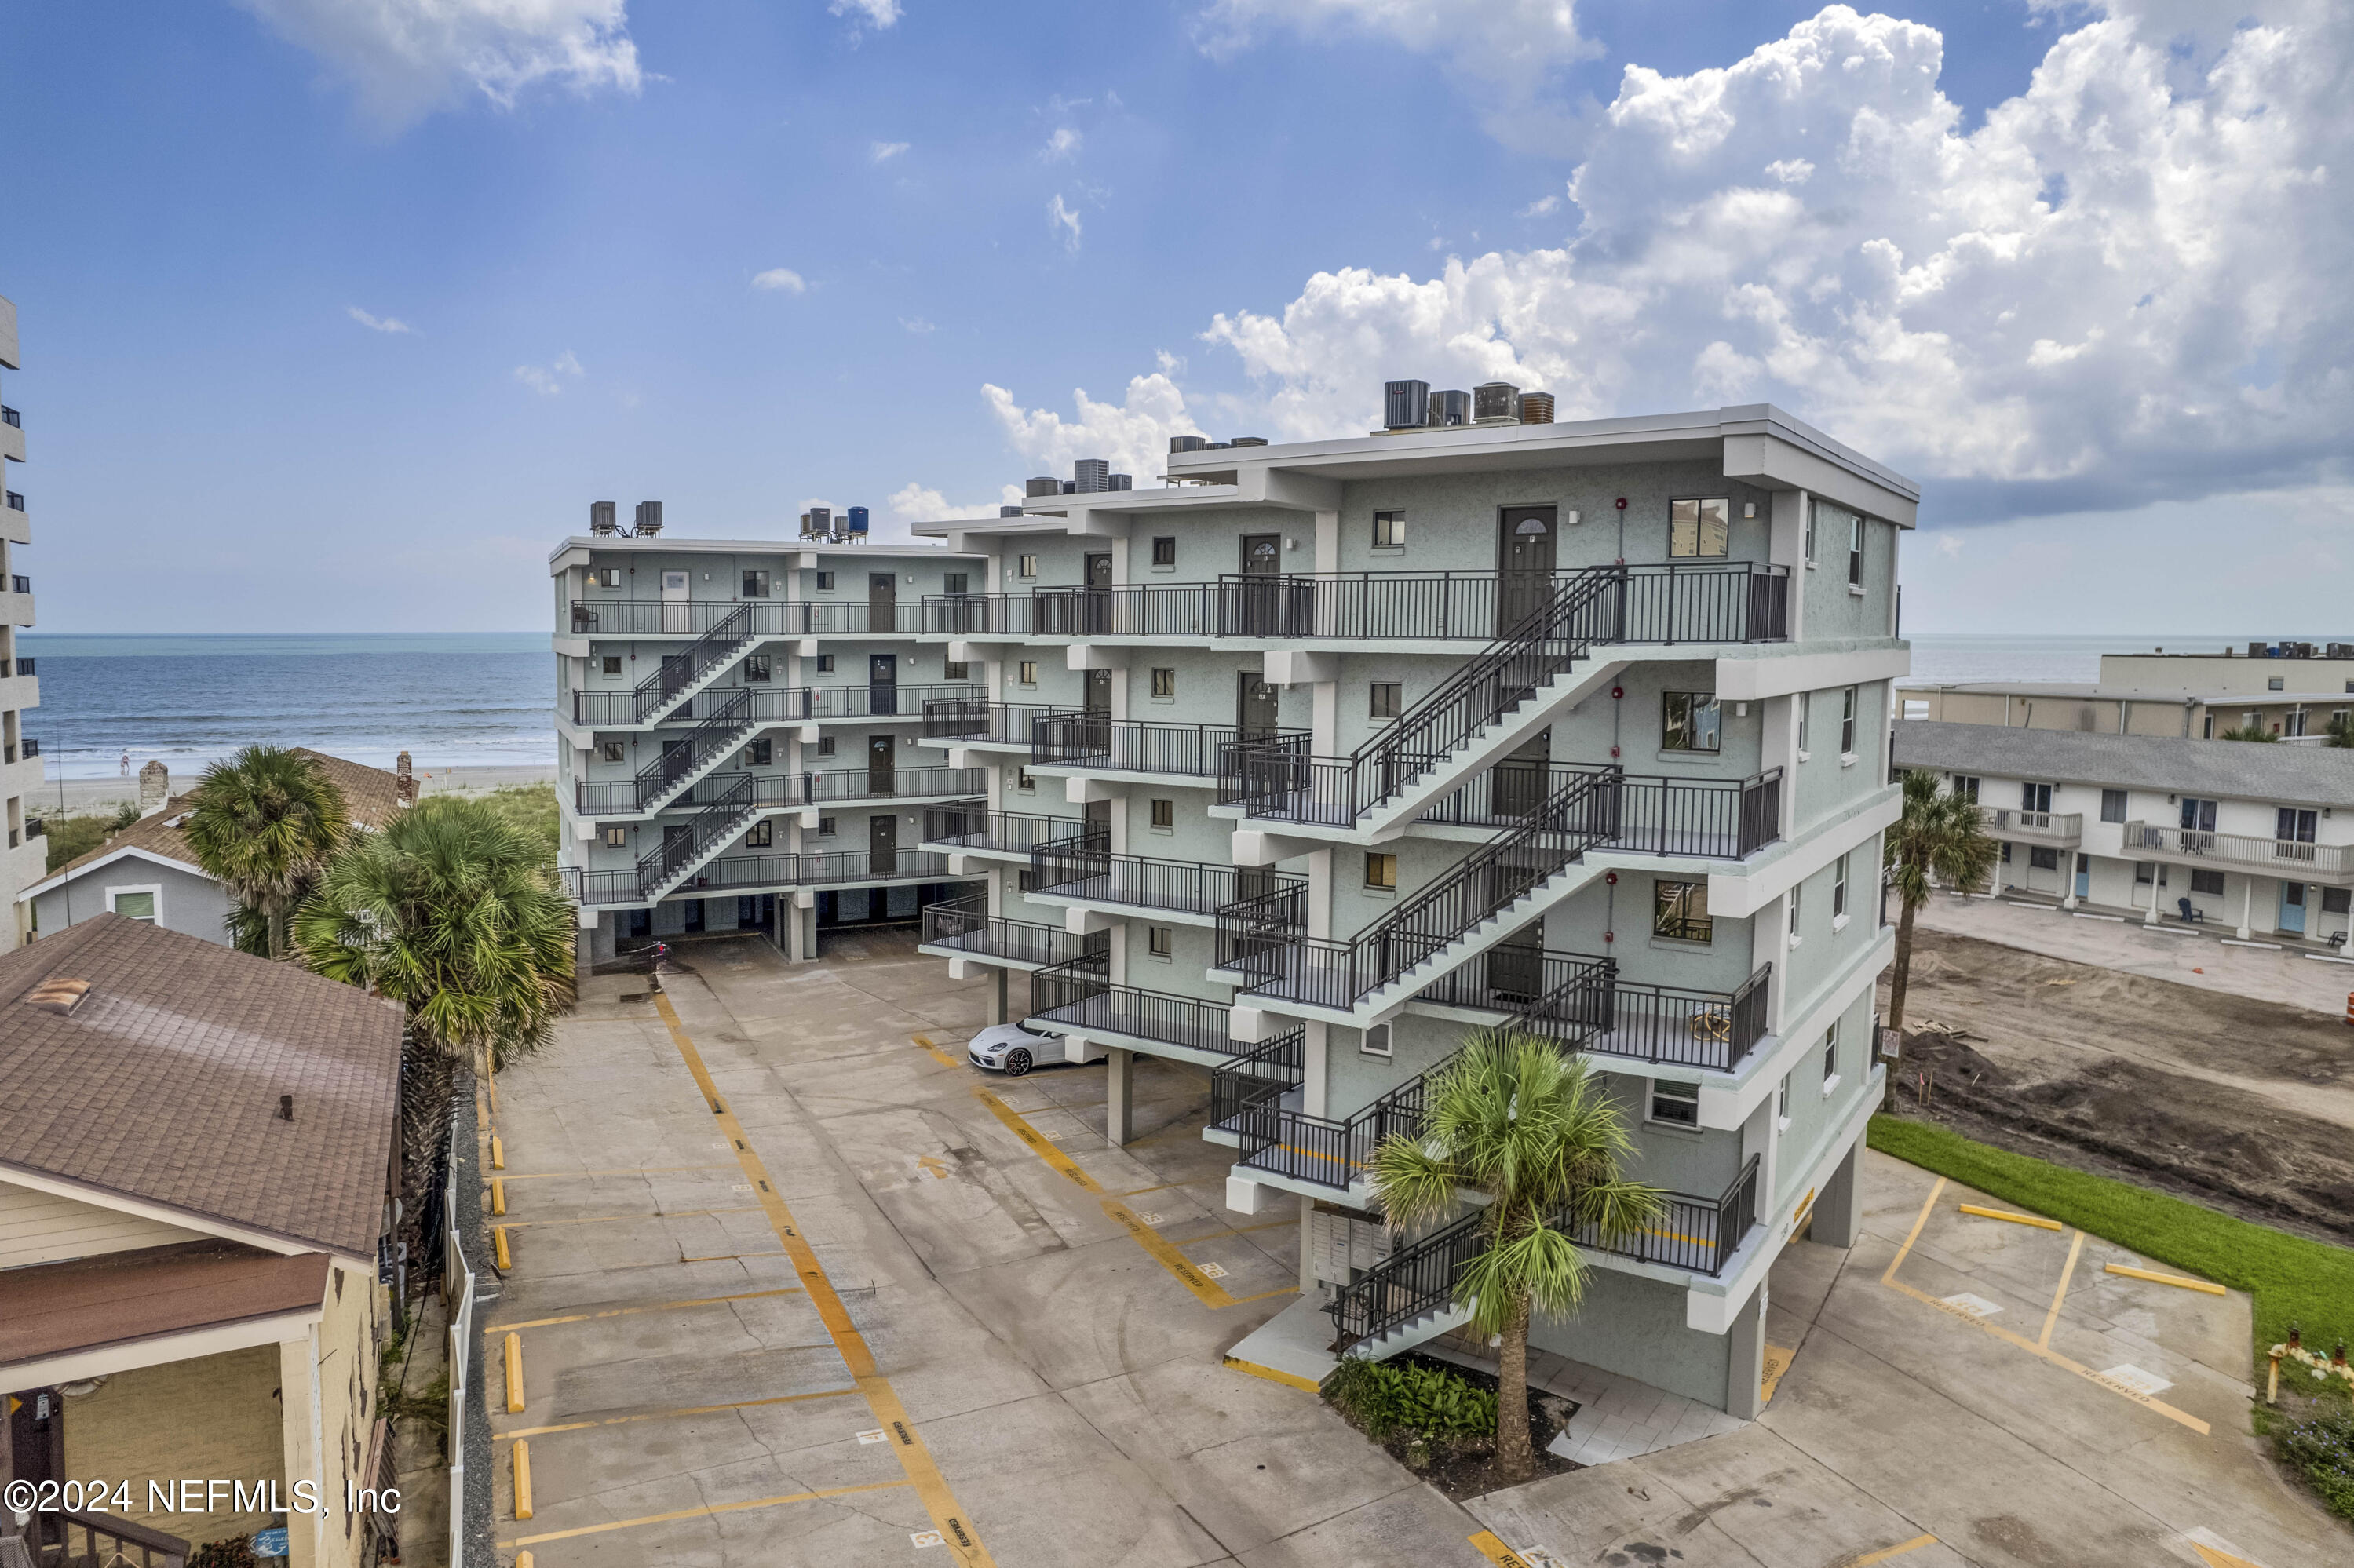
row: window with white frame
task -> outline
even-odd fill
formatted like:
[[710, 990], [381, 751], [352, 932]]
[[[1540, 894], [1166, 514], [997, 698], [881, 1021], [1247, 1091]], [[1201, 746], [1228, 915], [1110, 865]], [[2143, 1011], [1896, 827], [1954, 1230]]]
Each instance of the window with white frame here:
[[1802, 758], [1809, 752], [1808, 739], [1811, 711], [1811, 692], [1799, 694], [1797, 701], [1797, 749]]
[[1401, 549], [1405, 546], [1405, 515], [1404, 510], [1375, 511], [1373, 514], [1372, 547], [1378, 550]]
[[1799, 939], [1803, 887], [1802, 884], [1791, 885], [1787, 896], [1787, 933], [1794, 945]]
[[1699, 1123], [1699, 1086], [1695, 1083], [1679, 1083], [1662, 1079], [1653, 1081], [1650, 1088], [1649, 1119], [1654, 1122], [1697, 1129]]
[[106, 895], [108, 909], [123, 917], [146, 923], [154, 923], [158, 915], [160, 885], [132, 887], [109, 888]]
[[1835, 922], [1844, 918], [1847, 913], [1847, 904], [1850, 856], [1842, 853], [1836, 861], [1832, 894], [1832, 916]]
[[1017, 574], [1021, 578], [1034, 579], [1038, 575], [1038, 557], [1034, 555], [1023, 555], [1018, 557]]
[[1384, 1023], [1372, 1026], [1363, 1033], [1360, 1048], [1363, 1054], [1386, 1058], [1393, 1056], [1392, 1025]]
[[622, 571], [619, 567], [605, 567], [593, 569], [591, 577], [595, 586], [610, 588], [620, 588], [622, 584]]
[[1849, 564], [1849, 582], [1850, 587], [1861, 588], [1863, 584], [1863, 569], [1866, 531], [1866, 520], [1859, 514], [1851, 520]]
[[1839, 1075], [1840, 1023], [1835, 1020], [1825, 1032], [1822, 1056], [1823, 1079], [1826, 1086], [1835, 1081]]
[[1850, 686], [1844, 689], [1842, 695], [1842, 715], [1840, 735], [1840, 753], [1843, 758], [1855, 756], [1860, 705], [1860, 687]]
[[619, 849], [626, 848], [629, 842], [629, 828], [621, 825], [609, 825], [604, 829], [603, 841], [606, 847]]

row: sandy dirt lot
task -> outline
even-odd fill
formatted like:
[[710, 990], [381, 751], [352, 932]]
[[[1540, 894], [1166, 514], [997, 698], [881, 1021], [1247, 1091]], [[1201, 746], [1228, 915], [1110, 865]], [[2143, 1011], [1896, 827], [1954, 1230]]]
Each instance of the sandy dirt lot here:
[[1916, 936], [1898, 1097], [1908, 1112], [1921, 1106], [1973, 1135], [2049, 1155], [2056, 1143], [2079, 1152], [2068, 1163], [2091, 1164], [2263, 1220], [2341, 1242], [2354, 1237], [2354, 1028], [2306, 1009], [2195, 988], [1924, 928]]

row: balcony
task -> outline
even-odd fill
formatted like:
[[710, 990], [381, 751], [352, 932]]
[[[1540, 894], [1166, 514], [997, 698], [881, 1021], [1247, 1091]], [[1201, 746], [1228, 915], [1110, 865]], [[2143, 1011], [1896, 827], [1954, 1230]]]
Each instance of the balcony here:
[[923, 624], [923, 610], [918, 603], [872, 603], [864, 600], [822, 601], [774, 599], [699, 600], [614, 599], [575, 599], [570, 606], [571, 635], [610, 638], [698, 637], [707, 634], [739, 610], [748, 610], [748, 630], [752, 636], [774, 638], [833, 635], [913, 635]]
[[1087, 714], [1062, 714], [1034, 722], [1031, 740], [1031, 765], [1186, 777], [1214, 781], [1240, 765], [1230, 762], [1230, 757], [1238, 747], [1307, 746], [1307, 732], [1113, 719]]
[[2071, 849], [2081, 843], [2083, 813], [2058, 813], [1983, 806], [1978, 809], [1982, 827], [1995, 838]]
[[1032, 1022], [1093, 1037], [1109, 1034], [1228, 1057], [1241, 1054], [1242, 1048], [1229, 1037], [1228, 1006], [1108, 982], [1108, 956], [1092, 954], [1035, 972], [1032, 981]]
[[1505, 1023], [1552, 1038], [1566, 1051], [1615, 1056], [1658, 1065], [1734, 1072], [1766, 1035], [1766, 1006], [1771, 966], [1763, 966], [1736, 991], [1728, 992], [1624, 980], [1615, 960], [1546, 948], [1497, 947], [1482, 952], [1417, 993], [1416, 1002], [1501, 1014]]
[[19, 658], [15, 661], [15, 672], [16, 675], [27, 677], [34, 676], [37, 673], [37, 661], [32, 658]]
[[923, 911], [920, 947], [938, 955], [978, 959], [1008, 967], [1036, 969], [1068, 963], [1108, 949], [1108, 932], [1080, 937], [1058, 927], [986, 915], [985, 899], [931, 905]]
[[1083, 715], [1084, 710], [1065, 705], [997, 703], [976, 697], [926, 701], [922, 707], [922, 737], [927, 740], [949, 741], [974, 747], [1030, 747], [1034, 722], [1040, 718]]
[[40, 755], [40, 741], [34, 737], [22, 737], [16, 746], [5, 747], [5, 755], [0, 755], [0, 759], [9, 763], [37, 758]]
[[[929, 765], [885, 770], [857, 768], [786, 774], [752, 775], [751, 805], [760, 809], [779, 809], [867, 800], [895, 800], [969, 796], [986, 789], [982, 770]], [[642, 810], [641, 783], [637, 779], [575, 780], [576, 813], [586, 818], [639, 814]], [[682, 810], [708, 806], [746, 774], [711, 774], [659, 809]]]
[[1286, 895], [1304, 898], [1308, 878], [1258, 868], [1155, 859], [1109, 852], [1106, 838], [1086, 835], [1036, 845], [1030, 853], [1034, 895], [1156, 912], [1211, 917], [1222, 907], [1241, 900]]
[[1458, 790], [1419, 813], [1417, 821], [1437, 826], [1507, 829], [1523, 825], [1572, 773], [1593, 773], [1612, 779], [1593, 807], [1603, 825], [1603, 838], [1593, 847], [1626, 853], [1710, 858], [1742, 858], [1780, 839], [1779, 810], [1782, 773], [1777, 768], [1740, 781], [1628, 776], [1590, 765], [1504, 762], [1486, 770]]
[[[657, 722], [668, 724], [700, 723], [739, 691], [749, 693], [748, 718], [757, 724], [779, 724], [867, 717], [919, 718], [933, 703], [973, 699], [986, 690], [978, 683], [909, 684], [874, 683], [856, 685], [773, 687], [756, 684], [709, 688], [688, 700]], [[638, 726], [641, 704], [634, 691], [582, 691], [572, 693], [573, 723], [588, 729], [610, 729]]]
[[[32, 582], [28, 576], [12, 575], [9, 579], [11, 591], [20, 594], [30, 594], [33, 590]], [[20, 503], [21, 497], [15, 496], [12, 492], [10, 498], [13, 504]], [[21, 504], [17, 504], [16, 509], [21, 510]]]
[[1085, 825], [1081, 819], [991, 810], [978, 804], [927, 807], [923, 814], [922, 842], [946, 850], [1027, 855], [1036, 845], [1081, 834]]
[[928, 597], [923, 600], [922, 630], [930, 636], [1129, 640], [1242, 640], [1491, 642], [1536, 608], [1554, 581], [1592, 574], [1615, 576], [1617, 585], [1607, 609], [1617, 641], [1667, 643], [1766, 641], [1787, 637], [1787, 569], [1730, 562], [1593, 568], [1546, 575], [1489, 571], [1228, 575], [1206, 583], [1040, 588], [1023, 593]]
[[2122, 825], [2122, 855], [2208, 867], [2242, 869], [2292, 881], [2345, 883], [2354, 879], [2354, 844], [2330, 844], [2188, 829], [2131, 821]]
[[[907, 849], [894, 852], [846, 851], [736, 854], [715, 857], [663, 896], [689, 897], [706, 894], [825, 886], [893, 880], [946, 880], [949, 875], [945, 855]], [[588, 906], [648, 903], [651, 886], [637, 867], [591, 870], [570, 865], [563, 868], [567, 891], [574, 899]]]

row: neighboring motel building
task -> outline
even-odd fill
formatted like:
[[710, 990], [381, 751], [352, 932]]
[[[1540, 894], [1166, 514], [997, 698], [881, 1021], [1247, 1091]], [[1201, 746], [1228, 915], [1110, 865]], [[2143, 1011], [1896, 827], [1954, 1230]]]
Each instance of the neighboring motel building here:
[[[46, 867], [47, 844], [36, 803], [44, 777], [37, 739], [25, 733], [25, 715], [40, 703], [35, 660], [19, 656], [19, 633], [35, 623], [35, 604], [30, 578], [21, 573], [17, 548], [30, 544], [31, 533], [25, 496], [16, 490], [16, 467], [27, 460], [19, 410], [0, 402], [0, 470], [5, 470], [0, 522], [0, 806], [5, 808], [5, 847], [0, 850], [0, 891], [14, 906], [18, 891], [39, 880]], [[14, 372], [21, 360], [15, 303], [0, 297], [0, 367]], [[13, 917], [0, 924], [0, 953], [15, 948], [27, 938], [25, 906], [16, 904]]]
[[2147, 923], [2197, 922], [2233, 929], [2238, 936], [2342, 948], [2354, 889], [2354, 749], [1912, 721], [1894, 726], [1895, 766], [1934, 771], [1978, 802], [1988, 832], [2004, 845], [1996, 888], [2056, 897], [2071, 910], [2082, 905], [2137, 914]]
[[816, 957], [819, 929], [908, 919], [950, 892], [948, 856], [918, 847], [924, 810], [979, 795], [982, 777], [917, 745], [927, 703], [981, 698], [986, 688], [973, 670], [917, 637], [926, 599], [979, 589], [981, 563], [928, 546], [893, 551], [864, 545], [864, 508], [811, 514], [801, 542], [666, 537], [657, 502], [640, 505], [632, 530], [619, 530], [613, 503], [596, 503], [589, 535], [568, 538], [552, 555], [562, 874], [580, 910], [582, 963], [608, 962], [630, 945], [698, 933], [757, 931], [796, 960]]
[[2291, 740], [2324, 736], [2334, 720], [2354, 718], [2354, 643], [2282, 641], [2207, 652], [2104, 653], [2096, 683], [1999, 682], [1903, 686], [1902, 716], [1940, 722], [2103, 734], [2213, 739], [2229, 731], [2253, 729]]
[[[1000, 1003], [1108, 1057], [1110, 1138], [1128, 1139], [1134, 1056], [1154, 1055], [1211, 1069], [1211, 1139], [1235, 1148], [1227, 1203], [1248, 1213], [1272, 1191], [1303, 1194], [1303, 1306], [1387, 1355], [1457, 1327], [1444, 1268], [1416, 1266], [1462, 1243], [1469, 1220], [1393, 1252], [1367, 1188], [1365, 1160], [1383, 1136], [1416, 1126], [1422, 1082], [1478, 1028], [1514, 1023], [1588, 1055], [1637, 1132], [1633, 1174], [1674, 1194], [1659, 1226], [1614, 1248], [1588, 1247], [1596, 1269], [1577, 1319], [1535, 1329], [1538, 1345], [1744, 1416], [1758, 1406], [1766, 1271], [1794, 1233], [1843, 1246], [1857, 1234], [1862, 1130], [1880, 1097], [1872, 991], [1893, 946], [1877, 917], [1881, 836], [1901, 806], [1886, 755], [1893, 683], [1909, 666], [1897, 630], [1896, 553], [1918, 501], [1914, 484], [1770, 405], [1554, 425], [1544, 399], [1493, 386], [1466, 397], [1392, 384], [1388, 428], [1363, 438], [1280, 445], [1177, 440], [1161, 489], [1116, 489], [1099, 462], [1032, 483], [1021, 514], [919, 526], [949, 543], [911, 630], [916, 670], [975, 687], [922, 704], [921, 742], [969, 787], [925, 810], [922, 850], [980, 887], [924, 915], [925, 950], [994, 978]], [[560, 559], [588, 572], [623, 556], [573, 540]], [[829, 556], [795, 556], [803, 595]], [[602, 677], [625, 696], [649, 663]], [[840, 560], [843, 591], [877, 563]], [[644, 572], [623, 594], [652, 617]]]

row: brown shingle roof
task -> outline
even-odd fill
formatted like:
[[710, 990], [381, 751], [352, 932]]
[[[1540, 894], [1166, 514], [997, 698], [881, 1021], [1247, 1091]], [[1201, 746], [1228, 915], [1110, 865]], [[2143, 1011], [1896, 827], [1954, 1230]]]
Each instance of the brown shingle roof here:
[[46, 1357], [321, 1307], [331, 1259], [319, 1252], [282, 1256], [223, 1240], [178, 1244], [0, 1271], [0, 1370]]
[[[96, 848], [44, 874], [42, 881], [72, 874], [84, 866], [133, 847], [194, 867], [197, 863], [182, 828], [168, 825], [194, 807], [193, 791], [172, 796], [162, 810], [150, 813], [113, 834]], [[399, 810], [396, 774], [299, 747], [292, 750], [316, 762], [342, 795], [348, 819], [355, 824], [380, 828]]]
[[[366, 1259], [375, 1252], [397, 1123], [402, 1014], [398, 1004], [309, 973], [140, 921], [103, 913], [0, 958], [0, 1165], [47, 1174]], [[65, 1013], [26, 999], [40, 981], [87, 980], [90, 991]], [[294, 1119], [278, 1119], [281, 1095], [293, 1096]]]

